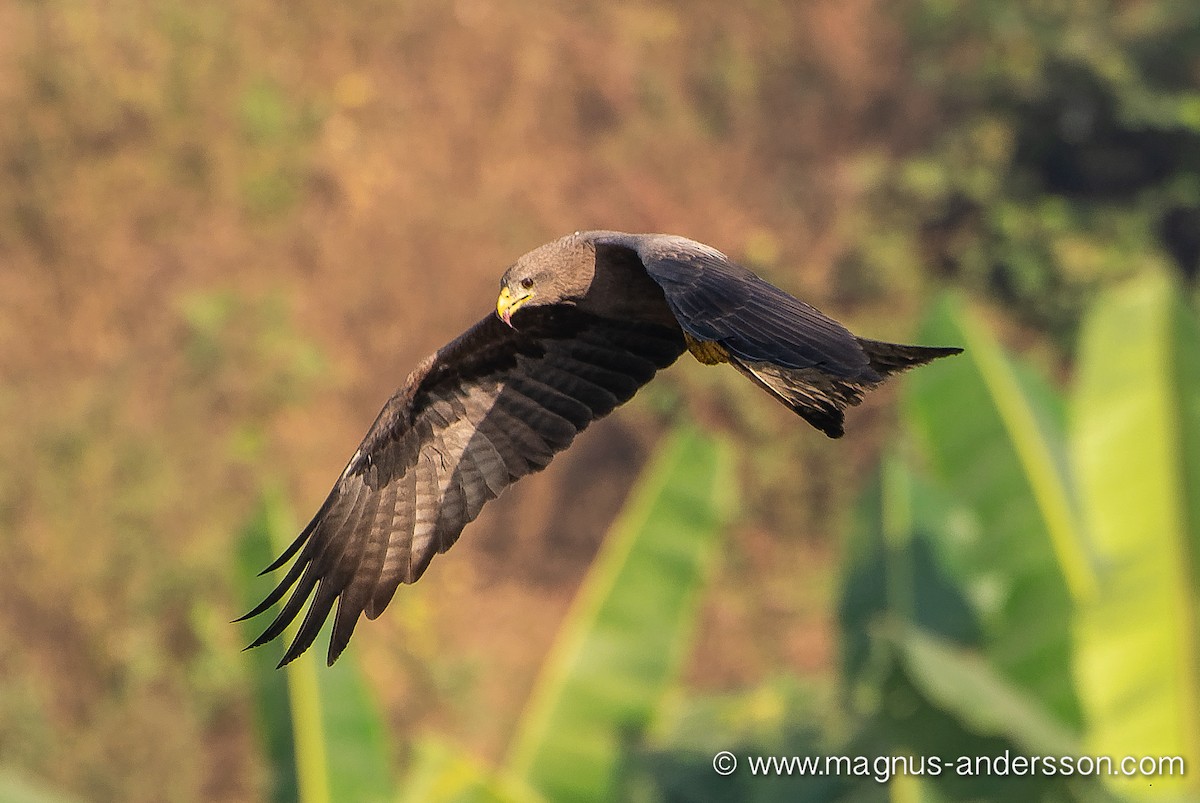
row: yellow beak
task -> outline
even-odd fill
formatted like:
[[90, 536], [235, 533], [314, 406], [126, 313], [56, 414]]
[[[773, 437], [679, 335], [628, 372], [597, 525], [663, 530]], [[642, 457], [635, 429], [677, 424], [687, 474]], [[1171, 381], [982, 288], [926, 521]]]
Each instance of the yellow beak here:
[[521, 305], [531, 297], [531, 294], [526, 294], [519, 297], [514, 297], [507, 286], [502, 288], [497, 301], [497, 314], [505, 323], [511, 326], [511, 316]]

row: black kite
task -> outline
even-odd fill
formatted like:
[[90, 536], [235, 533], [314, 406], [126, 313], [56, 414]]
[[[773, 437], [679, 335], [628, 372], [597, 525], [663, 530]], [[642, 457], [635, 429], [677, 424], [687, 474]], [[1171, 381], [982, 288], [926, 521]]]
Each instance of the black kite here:
[[687, 350], [705, 364], [727, 362], [825, 434], [835, 438], [843, 435], [843, 411], [891, 374], [961, 350], [884, 343], [856, 337], [837, 322], [768, 283], [709, 246], [678, 236], [595, 231], [572, 234], [523, 255], [502, 277], [497, 310], [422, 362], [388, 401], [312, 521], [265, 573], [296, 559], [275, 589], [244, 618], [258, 616], [291, 592], [278, 615], [251, 647], [276, 639], [308, 603], [303, 620], [280, 665], [290, 662], [309, 647], [337, 603], [327, 661], [332, 664], [347, 644], [361, 615], [377, 618], [401, 584], [418, 580], [435, 554], [446, 551], [486, 503], [523, 476], [542, 469], [590, 423], [612, 411]]

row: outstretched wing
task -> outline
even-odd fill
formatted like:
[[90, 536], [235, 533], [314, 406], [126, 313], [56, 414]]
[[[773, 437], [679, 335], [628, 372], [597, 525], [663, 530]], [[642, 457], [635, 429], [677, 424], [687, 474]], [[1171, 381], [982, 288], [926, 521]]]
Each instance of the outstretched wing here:
[[[885, 343], [858, 338], [840, 324], [804, 302], [780, 290], [709, 246], [675, 235], [639, 235], [600, 231], [596, 236], [597, 249], [612, 248], [635, 252], [650, 277], [663, 289], [665, 301], [686, 333], [697, 340], [717, 345], [715, 353], [731, 362], [738, 370], [822, 432], [835, 439], [844, 433], [844, 409], [859, 404], [866, 392], [891, 374], [962, 350], [957, 348], [932, 348]], [[705, 360], [715, 352], [704, 350]]]
[[597, 238], [598, 247], [620, 247], [636, 252], [650, 277], [663, 288], [667, 303], [685, 331], [698, 340], [715, 342], [743, 361], [772, 364], [787, 369], [817, 368], [841, 378], [872, 382], [881, 380], [858, 341], [845, 327], [812, 307], [768, 283], [749, 270], [729, 260], [724, 254], [703, 244], [679, 236], [606, 233]]
[[276, 639], [309, 603], [298, 632], [279, 665], [284, 665], [306, 650], [337, 603], [327, 661], [332, 664], [347, 644], [360, 615], [377, 618], [401, 584], [418, 580], [435, 554], [446, 551], [485, 504], [522, 476], [542, 469], [588, 425], [627, 400], [660, 369], [672, 363], [686, 347], [679, 329], [596, 317], [566, 305], [519, 309], [510, 328], [492, 314], [422, 363], [385, 406], [316, 515], [284, 553], [266, 571], [272, 571], [296, 558], [276, 588], [243, 619], [257, 616], [287, 596], [278, 615], [251, 647]]

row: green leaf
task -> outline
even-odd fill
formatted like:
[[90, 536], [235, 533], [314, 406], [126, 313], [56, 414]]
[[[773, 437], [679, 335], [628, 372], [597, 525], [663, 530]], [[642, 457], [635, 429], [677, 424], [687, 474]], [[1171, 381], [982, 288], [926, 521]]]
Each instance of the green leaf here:
[[[1147, 276], [1102, 296], [1085, 321], [1073, 411], [1073, 455], [1090, 533], [1104, 569], [1100, 577], [1100, 594], [1093, 604], [1082, 606], [1077, 621], [1080, 659], [1077, 664], [1078, 686], [1090, 722], [1089, 749], [1113, 755], [1183, 755], [1193, 764], [1200, 759], [1200, 342], [1200, 322], [1181, 300], [1180, 290], [1162, 276]], [[1200, 772], [1181, 777], [1155, 777], [1154, 789], [1200, 794]], [[1146, 779], [1137, 779], [1125, 790], [1145, 789]]]
[[[800, 799], [811, 802], [877, 799], [854, 794], [860, 786], [878, 792], [879, 786], [873, 779], [844, 774], [802, 777], [795, 775], [755, 775], [749, 768], [749, 756], [795, 756], [822, 761], [828, 756], [847, 754], [843, 744], [832, 741], [841, 730], [827, 689], [790, 677], [778, 677], [745, 691], [673, 699], [663, 710], [638, 758], [636, 767], [638, 790], [646, 790], [644, 800], [685, 801], [692, 803], [720, 803], [733, 800], [749, 803], [778, 803]], [[734, 754], [739, 766], [728, 776], [714, 773], [714, 755], [727, 751]]]
[[1095, 799], [1095, 785], [1037, 774], [1014, 779], [973, 772], [942, 771], [948, 761], [955, 765], [962, 757], [1020, 755], [1071, 754], [1077, 743], [1074, 724], [1062, 719], [1029, 692], [1000, 672], [990, 651], [1002, 652], [1006, 644], [991, 645], [975, 619], [960, 576], [951, 569], [952, 545], [970, 536], [974, 528], [963, 524], [965, 512], [958, 502], [908, 470], [904, 463], [889, 455], [883, 463], [880, 481], [862, 496], [840, 607], [845, 681], [853, 707], [864, 723], [858, 743], [845, 751], [856, 755], [930, 757], [940, 771], [888, 787], [894, 800]]
[[1004, 737], [1031, 755], [1075, 756], [1080, 752], [1077, 737], [1061, 723], [1047, 716], [1042, 708], [1026, 694], [997, 673], [981, 656], [916, 628], [902, 626], [888, 635], [896, 647], [906, 669], [917, 685], [943, 710], [951, 712], [975, 734]]
[[988, 332], [953, 298], [945, 298], [935, 309], [919, 335], [924, 342], [963, 345], [964, 354], [921, 368], [906, 379], [906, 411], [932, 473], [972, 520], [959, 536], [944, 543], [960, 587], [965, 590], [985, 634], [983, 647], [999, 672], [1034, 695], [1056, 716], [1078, 725], [1081, 713], [1071, 683], [1071, 646], [1069, 622], [1072, 599], [1085, 599], [1096, 594], [1095, 568], [1079, 526], [1073, 482], [1068, 469], [1062, 405], [1046, 382], [1008, 359]]
[[731, 510], [733, 489], [729, 447], [688, 428], [676, 432], [664, 445], [640, 479], [636, 494], [607, 538], [565, 622], [524, 715], [510, 754], [509, 768], [553, 800], [606, 800], [618, 797], [618, 776], [627, 741], [636, 738], [648, 725], [664, 693], [676, 675], [692, 633], [702, 590]]
[[327, 667], [319, 654], [314, 651], [306, 655], [308, 662], [307, 670], [317, 676], [317, 698], [320, 702], [322, 733], [332, 800], [376, 801], [389, 798], [394, 787], [389, 738], [382, 714], [355, 661], [347, 659], [345, 652], [333, 667]]
[[534, 791], [518, 781], [492, 772], [457, 749], [437, 740], [426, 738], [416, 744], [412, 764], [402, 792], [396, 803], [540, 803], [543, 799]]
[[[274, 669], [277, 659], [269, 648], [260, 648], [242, 653], [249, 670], [260, 740], [269, 771], [268, 799], [277, 803], [300, 799], [288, 687], [285, 674]], [[264, 592], [264, 581], [256, 577], [258, 572], [272, 560], [274, 548], [271, 532], [288, 524], [279, 520], [285, 515], [279, 492], [262, 493], [257, 508], [244, 527], [239, 540], [237, 571], [243, 610], [248, 610], [258, 602]], [[243, 624], [243, 638], [249, 644], [262, 626], [254, 621]]]
[[[393, 788], [389, 746], [385, 726], [351, 654], [344, 654], [336, 666], [326, 668], [316, 649], [309, 651], [280, 671], [274, 668], [277, 657], [268, 645], [247, 653], [264, 750], [272, 769], [271, 800], [322, 803], [331, 800], [379, 801], [389, 799]], [[280, 492], [264, 490], [258, 510], [244, 529], [239, 561], [244, 603], [249, 609], [270, 587], [256, 576], [258, 569], [286, 547], [297, 531], [291, 514]], [[256, 636], [262, 622], [246, 622], [247, 640]], [[293, 637], [295, 625], [284, 634], [286, 639]]]
[[888, 670], [872, 635], [881, 622], [915, 627], [962, 645], [979, 645], [983, 636], [957, 576], [950, 570], [946, 544], [972, 535], [973, 530], [961, 526], [964, 516], [954, 503], [909, 470], [897, 457], [886, 455], [878, 477], [861, 496], [848, 545], [839, 609], [843, 671], [846, 683], [855, 693], [868, 696], [860, 707], [867, 710], [877, 707], [881, 675]]
[[27, 777], [18, 770], [14, 769], [0, 768], [0, 803], [74, 803], [79, 799], [63, 792], [47, 788], [33, 779]]

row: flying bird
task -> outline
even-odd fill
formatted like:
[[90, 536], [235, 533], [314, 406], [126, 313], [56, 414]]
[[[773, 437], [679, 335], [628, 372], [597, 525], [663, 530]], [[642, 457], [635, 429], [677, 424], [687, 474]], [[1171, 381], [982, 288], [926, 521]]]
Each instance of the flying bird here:
[[331, 666], [346, 646], [360, 617], [378, 618], [401, 584], [417, 581], [435, 554], [445, 552], [486, 503], [523, 476], [540, 470], [582, 430], [623, 403], [686, 350], [704, 364], [728, 363], [830, 438], [843, 436], [843, 411], [893, 373], [962, 351], [958, 348], [899, 345], [860, 338], [813, 307], [776, 288], [712, 247], [674, 235], [590, 231], [564, 236], [519, 258], [502, 276], [496, 310], [419, 364], [385, 405], [312, 520], [263, 574], [293, 563], [272, 592], [242, 619], [258, 616], [286, 597], [283, 607], [250, 648], [275, 640], [308, 604], [296, 636], [278, 665], [285, 665], [309, 648], [332, 612], [333, 628], [326, 659]]

